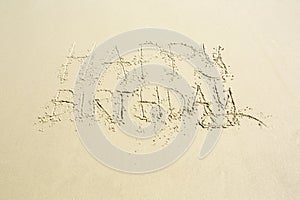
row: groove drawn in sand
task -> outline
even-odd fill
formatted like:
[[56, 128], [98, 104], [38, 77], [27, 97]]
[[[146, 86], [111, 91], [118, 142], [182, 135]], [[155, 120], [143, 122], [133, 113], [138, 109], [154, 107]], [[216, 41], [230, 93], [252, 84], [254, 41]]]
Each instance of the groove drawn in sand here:
[[[48, 124], [51, 126], [58, 122], [62, 122], [66, 120], [73, 120], [71, 115], [67, 118], [62, 117], [67, 113], [71, 113], [74, 105], [73, 98], [73, 91], [72, 87], [67, 89], [58, 89], [56, 96], [50, 102], [51, 105], [45, 106], [45, 114], [38, 117], [38, 124]], [[226, 115], [227, 121], [222, 126], [223, 128], [227, 128], [231, 126], [240, 126], [240, 121], [244, 118], [256, 121], [258, 125], [267, 127], [267, 125], [259, 118], [243, 112], [240, 110], [254, 110], [248, 107], [245, 109], [238, 109], [234, 99], [231, 87], [228, 86], [225, 107], [227, 107], [225, 117]], [[205, 95], [201, 89], [201, 85], [195, 84], [193, 88], [195, 88], [195, 99], [194, 106], [202, 106], [204, 111], [204, 112], [199, 121], [198, 125], [204, 128], [217, 127], [212, 123], [208, 123], [206, 119], [211, 119], [214, 115], [213, 111], [210, 108], [210, 103], [205, 97]], [[222, 71], [222, 78], [226, 84], [228, 80], [233, 80], [233, 76], [228, 71], [228, 67], [224, 62], [221, 53], [225, 49], [218, 45], [216, 52], [212, 54], [213, 61]], [[67, 62], [61, 65], [58, 77], [60, 82], [60, 86], [62, 86], [64, 82], [68, 80], [68, 68], [72, 66], [74, 60], [78, 59], [81, 64], [86, 57], [89, 55], [77, 56], [70, 54], [66, 58]], [[144, 104], [160, 104], [157, 102], [144, 100], [142, 95], [143, 89], [141, 88], [135, 92], [137, 92], [140, 99], [139, 103], [141, 110], [141, 115], [134, 115], [139, 120], [150, 121], [145, 115]], [[101, 106], [101, 101], [109, 99], [102, 99], [102, 100], [95, 98], [95, 104], [98, 108], [104, 115], [103, 117], [110, 123], [115, 123], [111, 115]], [[121, 56], [119, 61], [112, 62], [104, 64], [119, 64], [122, 66], [122, 70], [125, 76], [124, 62], [127, 65], [134, 65], [142, 61], [137, 61], [136, 57], [131, 61], [123, 61]], [[170, 90], [167, 90], [167, 95], [169, 115], [168, 116], [170, 120], [176, 116], [180, 116], [180, 113], [174, 113], [173, 110], [175, 109], [172, 105], [170, 99]], [[114, 92], [121, 93], [127, 93], [124, 91], [112, 91], [108, 89], [98, 89], [97, 92], [106, 92], [110, 94]], [[160, 50], [160, 53], [168, 57], [174, 56], [167, 52]], [[174, 74], [176, 66], [174, 60], [174, 59], [170, 59], [172, 63], [171, 64]], [[217, 94], [217, 89], [216, 92], [216, 99], [220, 105], [224, 106], [221, 102]], [[154, 58], [150, 58], [144, 61], [145, 63]], [[73, 50], [75, 47], [75, 43], [71, 45]], [[59, 107], [62, 112], [56, 112]], [[159, 97], [159, 92], [156, 93]], [[179, 60], [180, 57], [176, 56]], [[50, 108], [51, 112], [48, 112]]]
[[[72, 86], [75, 77], [69, 77], [69, 73], [70, 69], [76, 69], [76, 66], [81, 64], [88, 56], [91, 50], [87, 50], [87, 55], [74, 55], [75, 51], [76, 44], [74, 41], [69, 49], [68, 54], [65, 59], [66, 60], [58, 69], [58, 76], [57, 74], [59, 87], [54, 97], [43, 107], [43, 114], [37, 117], [37, 121], [35, 124], [40, 132], [47, 132], [47, 130], [59, 122], [64, 123], [69, 121], [73, 123], [74, 122], [73, 111], [74, 104], [73, 97], [74, 94]], [[95, 45], [94, 43], [93, 49]]]
[[[87, 82], [97, 85], [93, 101], [87, 102], [83, 93], [80, 98], [80, 106], [73, 100], [75, 91], [71, 87], [65, 88], [64, 83], [76, 77], [70, 77], [68, 71], [73, 67], [80, 64], [92, 65], [95, 59], [88, 55], [96, 48], [94, 44], [87, 55], [75, 56], [74, 52], [76, 47], [74, 42], [71, 47], [65, 63], [61, 65], [58, 76], [60, 85], [57, 94], [46, 107], [44, 115], [38, 117], [37, 125], [41, 131], [45, 131], [45, 127], [50, 127], [60, 122], [88, 119], [95, 120], [109, 140], [132, 154], [155, 152], [167, 146], [174, 141], [183, 124], [180, 124], [183, 119], [192, 116], [197, 115], [196, 123], [192, 125], [206, 130], [217, 129], [226, 129], [230, 127], [241, 126], [243, 120], [251, 120], [259, 126], [268, 127], [261, 118], [269, 117], [257, 117], [249, 113], [254, 109], [248, 107], [240, 109], [234, 98], [234, 90], [230, 84], [234, 77], [230, 72], [230, 67], [225, 63], [222, 55], [224, 48], [220, 46], [213, 49], [210, 57], [207, 52], [204, 45], [200, 48], [181, 42], [170, 42], [162, 46], [155, 41], [145, 41], [138, 44], [135, 50], [121, 54], [117, 44], [113, 47], [100, 62], [105, 69], [98, 79], [86, 78], [90, 74], [96, 73], [91, 69], [81, 70], [78, 75], [84, 77], [78, 81]], [[152, 79], [173, 82], [184, 80], [191, 89], [192, 95], [163, 84], [159, 84], [151, 81]], [[150, 77], [152, 70], [156, 66], [167, 66], [157, 75], [163, 78]], [[129, 136], [129, 147], [120, 143], [117, 138], [123, 135]], [[204, 65], [200, 68], [190, 67], [196, 58], [200, 58]], [[80, 107], [80, 114], [73, 117], [72, 112]], [[86, 103], [91, 105], [92, 110], [83, 110]], [[218, 71], [218, 75], [211, 73], [211, 67]], [[217, 80], [222, 86], [216, 84]]]

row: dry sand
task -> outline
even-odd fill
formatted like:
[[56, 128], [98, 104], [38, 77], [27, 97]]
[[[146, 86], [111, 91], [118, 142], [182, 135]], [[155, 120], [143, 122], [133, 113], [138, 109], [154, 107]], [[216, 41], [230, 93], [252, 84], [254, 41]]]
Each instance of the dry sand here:
[[[65, 0], [55, 1], [39, 0], [9, 1], [1, 0], [0, 5], [0, 72], [1, 76], [0, 85], [1, 126], [0, 131], [0, 199], [147, 199], [151, 200], [160, 199], [190, 199], [300, 199], [300, 95], [299, 91], [300, 83], [300, 1], [255, 0], [249, 1], [238, 0], [232, 1], [179, 1], [161, 0], [141, 1]], [[230, 128], [225, 131], [213, 152], [203, 160], [196, 159], [205, 136], [201, 129], [192, 146], [182, 158], [166, 169], [153, 173], [141, 175], [133, 175], [114, 171], [97, 162], [84, 148], [75, 132], [73, 123], [60, 123], [43, 133], [39, 132], [33, 124], [45, 103], [55, 95], [58, 86], [57, 77], [57, 69], [64, 62], [69, 47], [75, 41], [79, 51], [85, 52], [95, 42], [100, 43], [113, 35], [126, 31], [144, 27], [154, 27], [171, 29], [183, 33], [211, 49], [219, 44], [226, 48], [224, 57], [236, 77], [232, 84], [239, 107], [252, 106], [256, 111], [273, 116], [265, 120], [269, 128], [262, 128], [247, 122], [238, 127]]]

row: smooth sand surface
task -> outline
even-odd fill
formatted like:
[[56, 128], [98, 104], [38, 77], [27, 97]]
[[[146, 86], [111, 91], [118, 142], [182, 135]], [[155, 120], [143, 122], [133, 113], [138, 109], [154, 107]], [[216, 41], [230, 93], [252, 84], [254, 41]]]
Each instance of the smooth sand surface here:
[[[1, 110], [0, 147], [0, 199], [137, 199], [162, 200], [238, 199], [300, 199], [300, 90], [300, 1], [254, 0], [186, 1], [156, 0], [146, 1], [60, 0], [55, 1], [39, 0], [10, 1], [0, 0], [0, 106]], [[89, 154], [81, 143], [71, 122], [60, 123], [44, 132], [39, 132], [34, 124], [43, 107], [55, 94], [58, 87], [57, 71], [60, 65], [65, 62], [68, 49], [75, 40], [77, 52], [84, 52], [95, 43], [100, 43], [112, 36], [125, 31], [143, 27], [154, 27], [171, 29], [186, 35], [210, 49], [219, 45], [225, 47], [224, 58], [235, 78], [232, 84], [236, 101], [240, 107], [251, 106], [257, 113], [261, 112], [272, 117], [265, 120], [269, 128], [262, 128], [246, 120], [241, 126], [226, 129], [213, 152], [201, 161], [197, 157], [205, 137], [205, 131], [200, 130], [192, 146], [181, 159], [169, 167], [154, 173], [139, 175], [134, 175], [118, 172], [102, 165]], [[75, 80], [76, 71], [69, 76]]]

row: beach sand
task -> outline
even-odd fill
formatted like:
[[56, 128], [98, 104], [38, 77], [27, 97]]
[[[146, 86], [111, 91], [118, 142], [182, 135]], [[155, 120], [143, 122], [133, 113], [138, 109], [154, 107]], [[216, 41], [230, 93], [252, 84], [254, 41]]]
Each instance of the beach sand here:
[[[1, 110], [0, 147], [0, 199], [137, 199], [162, 200], [239, 199], [300, 199], [300, 95], [299, 91], [300, 83], [300, 2], [296, 0], [284, 1], [269, 0], [231, 1], [186, 1], [154, 0], [148, 1], [68, 0], [52, 1], [40, 0], [8, 1], [0, 0], [0, 75], [0, 106]], [[176, 162], [167, 168], [149, 174], [135, 175], [115, 171], [101, 164], [90, 155], [82, 144], [76, 132], [74, 123], [70, 121], [59, 123], [43, 132], [39, 132], [35, 122], [43, 110], [43, 106], [53, 97], [60, 86], [57, 76], [58, 69], [66, 60], [70, 46], [76, 41], [76, 53], [83, 54], [96, 43], [100, 43], [113, 36], [126, 31], [146, 27], [167, 28], [184, 34], [197, 42], [205, 44], [208, 50], [220, 45], [225, 48], [223, 56], [235, 77], [231, 84], [236, 102], [242, 108], [250, 105], [258, 116], [260, 112], [272, 116], [264, 119], [268, 127], [261, 127], [245, 119], [241, 125], [224, 130], [220, 139], [213, 152], [203, 160], [198, 159], [200, 149], [205, 137], [205, 130], [199, 129], [195, 141], [185, 154]], [[68, 86], [72, 88], [78, 68], [71, 71]]]

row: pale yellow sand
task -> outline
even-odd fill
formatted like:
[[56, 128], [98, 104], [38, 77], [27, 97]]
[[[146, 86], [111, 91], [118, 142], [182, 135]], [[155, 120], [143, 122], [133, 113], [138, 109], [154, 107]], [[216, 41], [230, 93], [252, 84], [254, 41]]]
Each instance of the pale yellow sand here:
[[[300, 95], [299, 91], [300, 83], [300, 2], [296, 0], [284, 1], [267, 0], [243, 1], [139, 1], [103, 1], [99, 0], [75, 1], [50, 1], [43, 0], [21, 1], [0, 1], [0, 104], [1, 108], [0, 149], [0, 199], [147, 199], [151, 200], [160, 199], [280, 199], [300, 199]], [[154, 27], [171, 29], [189, 36], [199, 43], [203, 42], [210, 49], [220, 44], [226, 49], [224, 57], [235, 77], [232, 85], [236, 100], [240, 107], [251, 106], [257, 111], [273, 115], [266, 122], [270, 128], [260, 128], [254, 124], [246, 121], [238, 128], [231, 128], [225, 131], [215, 149], [205, 160], [196, 159], [205, 136], [204, 131], [200, 130], [194, 144], [182, 158], [168, 168], [154, 173], [142, 175], [133, 175], [117, 172], [98, 163], [85, 149], [74, 131], [74, 127], [70, 122], [61, 123], [44, 133], [39, 133], [33, 124], [44, 106], [55, 94], [58, 86], [57, 77], [57, 69], [65, 60], [68, 48], [75, 41], [79, 51], [85, 52], [95, 42], [99, 43], [118, 33], [142, 27]]]

